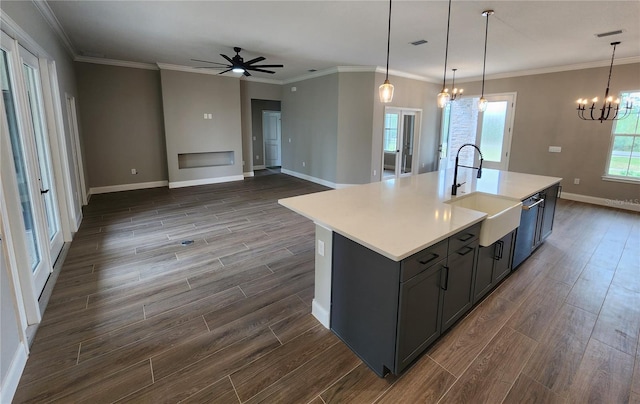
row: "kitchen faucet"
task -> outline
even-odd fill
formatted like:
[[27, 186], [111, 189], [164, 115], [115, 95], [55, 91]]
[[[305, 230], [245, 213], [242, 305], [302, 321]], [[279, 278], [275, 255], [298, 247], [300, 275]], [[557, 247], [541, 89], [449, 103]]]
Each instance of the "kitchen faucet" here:
[[[481, 178], [482, 172], [483, 155], [479, 148], [475, 144], [467, 143], [461, 146], [458, 150], [455, 161], [455, 165], [453, 182], [451, 194], [453, 196], [457, 195], [457, 188], [463, 184], [458, 184], [457, 181], [458, 168], [459, 166], [467, 168], [477, 169], [477, 179]], [[480, 155], [480, 162], [478, 167], [468, 166], [459, 164], [459, 155], [461, 150], [466, 146], [470, 146], [476, 149]]]

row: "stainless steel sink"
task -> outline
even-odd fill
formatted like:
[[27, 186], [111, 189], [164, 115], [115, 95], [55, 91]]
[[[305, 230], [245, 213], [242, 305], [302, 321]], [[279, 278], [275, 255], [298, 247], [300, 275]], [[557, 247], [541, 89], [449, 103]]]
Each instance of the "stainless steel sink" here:
[[479, 239], [479, 244], [486, 247], [491, 245], [498, 240], [518, 227], [520, 223], [521, 209], [522, 205], [521, 201], [479, 192], [472, 193], [455, 197], [445, 203], [455, 206], [485, 213], [488, 215], [482, 223]]

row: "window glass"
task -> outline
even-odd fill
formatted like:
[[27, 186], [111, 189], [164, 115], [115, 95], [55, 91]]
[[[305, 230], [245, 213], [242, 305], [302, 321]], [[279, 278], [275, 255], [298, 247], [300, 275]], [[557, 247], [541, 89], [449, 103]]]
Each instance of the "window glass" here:
[[621, 106], [625, 106], [627, 102], [632, 102], [634, 106], [633, 110], [630, 115], [623, 119], [614, 121], [612, 132], [612, 145], [607, 168], [606, 175], [640, 181], [640, 114], [637, 112], [640, 107], [640, 90], [638, 91], [629, 91], [620, 93]]

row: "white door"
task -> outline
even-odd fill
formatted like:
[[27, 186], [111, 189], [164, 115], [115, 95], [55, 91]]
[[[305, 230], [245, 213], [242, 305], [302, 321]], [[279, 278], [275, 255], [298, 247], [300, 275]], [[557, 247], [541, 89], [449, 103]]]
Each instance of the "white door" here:
[[384, 117], [383, 136], [382, 178], [386, 179], [414, 174], [415, 163], [417, 163], [417, 144], [420, 122], [420, 111], [407, 109], [393, 108], [386, 108]]
[[[508, 169], [516, 96], [515, 92], [510, 94], [487, 95], [488, 105], [485, 112], [480, 112], [477, 107], [479, 97], [464, 97], [451, 103], [443, 110], [441, 139], [439, 149], [439, 169], [449, 169], [453, 168], [458, 150], [464, 143], [471, 143], [477, 145], [483, 153], [483, 167], [504, 170]], [[460, 164], [468, 165], [477, 164], [478, 157], [475, 152], [465, 152], [460, 154]]]
[[46, 226], [43, 200], [38, 179], [40, 175], [38, 167], [38, 161], [34, 143], [34, 137], [30, 135], [30, 121], [26, 97], [25, 85], [20, 71], [21, 65], [20, 59], [16, 52], [17, 44], [2, 32], [2, 46], [0, 52], [0, 68], [3, 102], [3, 119], [6, 123], [8, 140], [11, 148], [11, 152], [17, 189], [12, 191], [18, 194], [20, 206], [20, 212], [8, 212], [12, 214], [20, 215], [27, 251], [28, 266], [31, 271], [31, 276], [21, 275], [33, 283], [33, 290], [38, 296], [42, 290], [52, 269]]
[[262, 125], [265, 162], [266, 167], [281, 167], [281, 113], [278, 111], [263, 111], [263, 125]]
[[80, 211], [74, 212], [74, 216], [77, 218], [81, 216], [81, 206], [87, 205], [86, 186], [84, 175], [84, 171], [77, 121], [77, 114], [75, 101], [75, 97], [66, 94], [67, 113], [70, 130], [72, 157], [74, 164], [74, 172], [75, 182], [77, 189], [72, 199], [76, 202], [77, 207]]
[[54, 174], [43, 102], [38, 59], [21, 46], [20, 53], [23, 65], [23, 74], [28, 106], [28, 116], [30, 120], [37, 161], [38, 182], [40, 193], [44, 206], [47, 228], [47, 232], [51, 257], [55, 261], [62, 249], [64, 243], [60, 219], [60, 213], [56, 194]]

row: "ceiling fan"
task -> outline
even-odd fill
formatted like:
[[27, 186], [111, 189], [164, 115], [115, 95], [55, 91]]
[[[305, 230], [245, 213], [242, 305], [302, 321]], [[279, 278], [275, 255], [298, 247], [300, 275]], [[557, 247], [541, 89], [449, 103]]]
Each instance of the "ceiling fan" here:
[[232, 71], [236, 73], [242, 73], [246, 76], [252, 76], [248, 71], [253, 71], [272, 74], [276, 73], [270, 70], [266, 70], [263, 68], [280, 68], [285, 67], [281, 64], [265, 65], [254, 65], [266, 59], [262, 56], [246, 61], [238, 54], [243, 50], [239, 47], [233, 47], [236, 55], [231, 58], [223, 54], [219, 54], [230, 63], [222, 63], [204, 60], [192, 59], [192, 61], [214, 64], [220, 66], [201, 66], [197, 68], [201, 68], [226, 69], [218, 74], [223, 74]]

